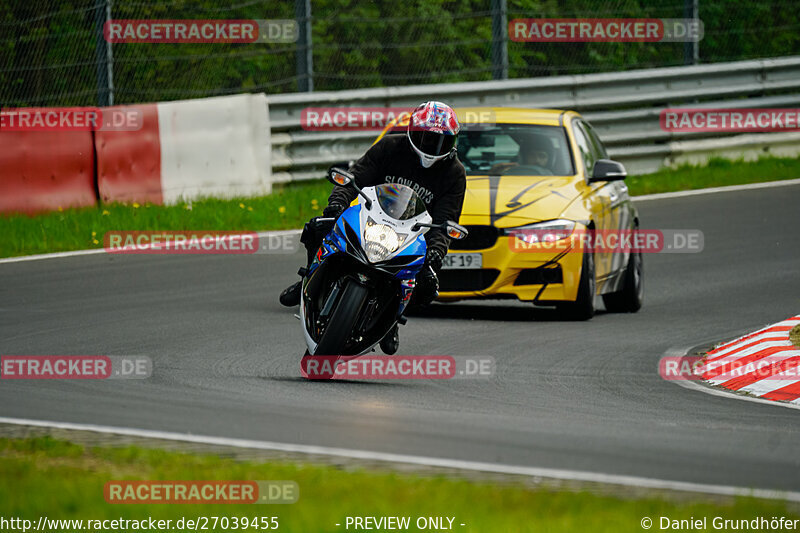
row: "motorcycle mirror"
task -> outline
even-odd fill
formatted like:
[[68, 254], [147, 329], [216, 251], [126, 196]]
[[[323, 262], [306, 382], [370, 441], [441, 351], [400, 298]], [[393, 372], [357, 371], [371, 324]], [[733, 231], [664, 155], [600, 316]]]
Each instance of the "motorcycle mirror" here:
[[447, 233], [448, 237], [458, 240], [465, 239], [468, 235], [467, 229], [452, 221], [441, 224], [437, 224], [417, 223], [412, 226], [411, 231], [417, 231], [423, 227], [443, 229]]
[[345, 187], [348, 186], [352, 186], [358, 193], [358, 194], [364, 198], [367, 209], [371, 209], [372, 202], [369, 198], [358, 186], [355, 181], [355, 176], [351, 173], [340, 168], [330, 167], [328, 174], [328, 180], [334, 184]]
[[452, 221], [448, 221], [446, 224], [447, 232], [448, 237], [453, 238], [451, 239], [461, 240], [467, 237], [468, 233], [467, 229]]
[[346, 171], [339, 168], [331, 168], [328, 175], [328, 179], [335, 185], [343, 186], [347, 186], [354, 182], [354, 176], [350, 173]]

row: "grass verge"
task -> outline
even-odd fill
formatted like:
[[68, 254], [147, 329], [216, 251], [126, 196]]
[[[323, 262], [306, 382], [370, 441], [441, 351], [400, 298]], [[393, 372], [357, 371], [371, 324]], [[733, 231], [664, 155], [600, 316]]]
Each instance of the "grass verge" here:
[[657, 193], [699, 189], [713, 187], [735, 185], [800, 178], [800, 158], [778, 158], [770, 157], [751, 162], [737, 161], [718, 158], [709, 160], [708, 164], [703, 166], [684, 165], [673, 169], [662, 169], [652, 174], [630, 177], [625, 180], [632, 196]]
[[270, 196], [236, 199], [206, 199], [169, 206], [146, 204], [108, 204], [97, 207], [64, 210], [31, 216], [20, 214], [0, 217], [0, 257], [5, 257], [103, 247], [103, 235], [109, 231], [252, 231], [290, 229], [302, 227], [304, 223], [314, 216], [320, 215], [326, 203], [331, 186], [325, 179], [311, 182], [288, 185], [277, 190]]
[[[271, 196], [231, 200], [209, 199], [170, 206], [109, 204], [91, 208], [73, 209], [31, 216], [18, 214], [0, 216], [0, 257], [96, 248], [101, 248], [104, 234], [109, 231], [171, 231], [194, 230], [260, 231], [299, 228], [310, 218], [319, 214], [326, 203], [331, 186], [325, 179], [279, 187]], [[650, 175], [630, 176], [626, 181], [631, 195], [637, 195], [796, 178], [800, 176], [800, 158], [765, 158], [754, 162], [735, 162], [716, 158], [703, 167], [682, 166], [676, 169], [666, 169]]]
[[[707, 517], [710, 531], [713, 517], [737, 520], [759, 517], [800, 517], [789, 512], [783, 503], [744, 498], [727, 505], [708, 503], [677, 503], [654, 497], [640, 498], [620, 498], [581, 492], [567, 492], [527, 487], [520, 484], [494, 484], [441, 477], [428, 477], [360, 470], [343, 471], [335, 467], [275, 462], [260, 463], [235, 461], [212, 455], [199, 455], [133, 447], [83, 447], [73, 443], [48, 437], [0, 440], [0, 515], [37, 521], [40, 515], [55, 519], [173, 519], [203, 516], [235, 517], [277, 516], [280, 530], [295, 532], [344, 531], [346, 516], [410, 516], [412, 525], [418, 517], [454, 517], [454, 529], [467, 532], [511, 531], [592, 532], [642, 532], [642, 517], [650, 517], [657, 524], [661, 516], [676, 520]], [[102, 489], [107, 481], [122, 479], [161, 480], [292, 480], [298, 482], [300, 495], [297, 503], [289, 505], [114, 505], [105, 502]]]

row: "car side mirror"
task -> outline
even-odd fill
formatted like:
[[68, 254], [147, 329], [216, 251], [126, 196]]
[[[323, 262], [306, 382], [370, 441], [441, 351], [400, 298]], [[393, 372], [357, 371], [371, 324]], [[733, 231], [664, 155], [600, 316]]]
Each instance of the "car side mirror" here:
[[609, 159], [598, 159], [595, 163], [589, 183], [604, 181], [615, 181], [624, 180], [627, 176], [626, 170], [623, 164]]
[[340, 168], [332, 167], [329, 171], [328, 176], [328, 180], [335, 185], [342, 186], [347, 186], [355, 183], [355, 179], [354, 175], [347, 171]]

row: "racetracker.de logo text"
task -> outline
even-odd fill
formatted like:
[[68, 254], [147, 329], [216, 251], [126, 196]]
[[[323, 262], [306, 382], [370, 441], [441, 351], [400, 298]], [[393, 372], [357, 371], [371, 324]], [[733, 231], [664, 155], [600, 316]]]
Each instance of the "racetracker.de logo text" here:
[[704, 31], [703, 23], [698, 19], [604, 18], [563, 19], [559, 18], [530, 18], [528, 19], [514, 19], [509, 22], [508, 31], [510, 40], [518, 42], [682, 42], [697, 42], [703, 39]]
[[104, 26], [104, 38], [110, 43], [233, 43], [237, 44], [258, 43], [290, 43], [298, 41], [299, 29], [297, 22], [291, 19], [269, 20], [260, 19], [240, 20], [163, 20], [117, 19], [106, 22]]
[[296, 252], [300, 245], [298, 232], [279, 232], [260, 235], [254, 232], [213, 231], [112, 231], [104, 235], [103, 243], [106, 253], [123, 254], [287, 254]]

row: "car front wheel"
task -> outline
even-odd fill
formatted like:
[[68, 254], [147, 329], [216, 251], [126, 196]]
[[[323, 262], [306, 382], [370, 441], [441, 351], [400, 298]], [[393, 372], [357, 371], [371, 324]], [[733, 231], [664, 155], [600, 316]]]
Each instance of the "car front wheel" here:
[[575, 301], [561, 304], [557, 308], [568, 320], [589, 320], [595, 315], [595, 307], [594, 302], [596, 291], [596, 284], [594, 254], [590, 252], [583, 253], [582, 267], [577, 296]]
[[643, 260], [641, 251], [631, 252], [626, 270], [622, 289], [616, 292], [603, 295], [603, 300], [607, 311], [623, 313], [628, 312], [633, 313], [638, 311], [642, 306], [644, 294], [643, 273]]

